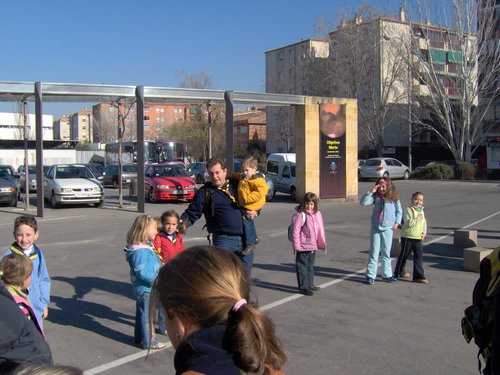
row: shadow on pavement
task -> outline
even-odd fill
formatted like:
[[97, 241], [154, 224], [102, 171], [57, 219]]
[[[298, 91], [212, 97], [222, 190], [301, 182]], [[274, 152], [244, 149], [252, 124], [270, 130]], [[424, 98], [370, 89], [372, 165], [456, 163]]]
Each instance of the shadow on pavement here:
[[55, 276], [50, 279], [57, 281], [65, 282], [73, 286], [75, 293], [73, 297], [78, 299], [82, 298], [93, 290], [99, 290], [129, 298], [135, 301], [132, 290], [131, 284], [123, 282], [96, 277], [79, 277], [71, 278], [60, 276]]

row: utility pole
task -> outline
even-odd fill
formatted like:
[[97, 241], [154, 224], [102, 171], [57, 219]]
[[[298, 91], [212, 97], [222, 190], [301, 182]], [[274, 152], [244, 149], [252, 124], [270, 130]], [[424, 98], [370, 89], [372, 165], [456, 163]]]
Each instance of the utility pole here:
[[27, 102], [25, 99], [22, 104], [23, 127], [24, 149], [24, 163], [25, 181], [24, 185], [25, 197], [25, 202], [24, 206], [25, 210], [29, 210], [29, 198], [30, 200], [29, 191], [29, 171], [28, 148], [28, 127], [27, 106]]

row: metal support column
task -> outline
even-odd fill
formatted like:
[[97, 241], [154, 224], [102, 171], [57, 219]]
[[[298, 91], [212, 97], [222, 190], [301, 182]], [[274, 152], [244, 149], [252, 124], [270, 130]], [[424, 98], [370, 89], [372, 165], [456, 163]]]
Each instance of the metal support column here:
[[234, 172], [234, 146], [233, 148], [234, 138], [233, 134], [234, 132], [234, 91], [225, 91], [224, 96], [226, 108], [226, 112], [225, 116], [226, 122], [226, 166], [229, 170], [230, 173]]
[[144, 86], [137, 86], [135, 92], [136, 97], [137, 137], [137, 198], [138, 212], [145, 213], [145, 200], [144, 169]]
[[[42, 89], [42, 82], [35, 82], [35, 113], [36, 155], [36, 169], [37, 191], [37, 217], [44, 217], [44, 195], [43, 172], [43, 129], [42, 124], [43, 112]], [[26, 171], [26, 177], [28, 179], [29, 171]]]

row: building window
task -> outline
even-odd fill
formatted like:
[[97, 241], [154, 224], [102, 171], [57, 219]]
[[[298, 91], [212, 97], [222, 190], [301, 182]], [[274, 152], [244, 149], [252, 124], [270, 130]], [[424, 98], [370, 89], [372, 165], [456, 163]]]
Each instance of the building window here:
[[149, 112], [150, 108], [149, 106], [144, 106], [144, 110], [145, 112]]
[[150, 116], [144, 116], [144, 120], [150, 120]]

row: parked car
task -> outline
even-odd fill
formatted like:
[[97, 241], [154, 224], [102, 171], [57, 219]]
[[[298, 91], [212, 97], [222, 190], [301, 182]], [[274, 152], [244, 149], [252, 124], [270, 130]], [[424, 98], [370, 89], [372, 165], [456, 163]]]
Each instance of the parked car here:
[[13, 167], [9, 165], [0, 165], [0, 203], [7, 204], [10, 206], [15, 207], [17, 206], [18, 198], [18, 190], [16, 176], [19, 177], [19, 175], [15, 173]]
[[366, 161], [367, 160], [362, 159], [358, 159], [358, 180], [361, 176], [361, 169], [364, 165]]
[[86, 166], [82, 164], [58, 164], [50, 167], [44, 177], [44, 198], [49, 201], [53, 208], [57, 208], [62, 205], [73, 204], [92, 204], [96, 207], [100, 207], [104, 201], [104, 189], [100, 183]]
[[[119, 185], [118, 174], [119, 176], [119, 168], [118, 164], [113, 163], [107, 165], [104, 169], [103, 174], [98, 179], [102, 184], [104, 186], [111, 186], [116, 189]], [[137, 166], [134, 164], [122, 164], [122, 186], [128, 186], [133, 178], [137, 178]]]
[[361, 169], [361, 177], [363, 180], [380, 178], [381, 177], [388, 177], [392, 179], [401, 178], [408, 179], [410, 175], [410, 171], [409, 167], [405, 165], [398, 160], [397, 159], [381, 157], [382, 158], [373, 158], [366, 160], [365, 164]]
[[145, 172], [145, 193], [148, 200], [153, 203], [158, 201], [173, 200], [186, 200], [189, 202], [193, 200], [196, 188], [196, 183], [187, 173], [181, 164], [164, 163], [158, 164], [148, 165]]
[[195, 180], [197, 184], [202, 184], [206, 182], [207, 180], [206, 167], [206, 163], [204, 162], [196, 162], [191, 164], [185, 169], [189, 176]]
[[[36, 192], [37, 190], [36, 169], [36, 165], [28, 165], [28, 183], [30, 192]], [[26, 178], [25, 167], [24, 165], [20, 165], [17, 170], [19, 175], [19, 192], [25, 193], [25, 186]], [[43, 174], [45, 174], [49, 168], [49, 166], [43, 165]]]
[[[262, 169], [259, 165], [258, 170], [258, 171], [265, 175], [265, 180], [268, 188], [268, 192], [266, 196], [266, 201], [271, 201], [273, 198], [275, 193], [273, 180], [264, 172], [263, 167]], [[236, 173], [240, 173], [241, 171], [241, 165], [242, 159], [234, 159], [234, 172]]]
[[274, 184], [273, 189], [274, 187], [273, 196], [276, 192], [280, 192], [290, 194], [292, 200], [296, 200], [296, 153], [273, 153], [268, 156], [267, 163], [267, 171], [266, 175], [268, 175]]
[[105, 166], [99, 163], [89, 163], [85, 164], [93, 174], [96, 177], [94, 178], [98, 178], [103, 175], [104, 167]]

